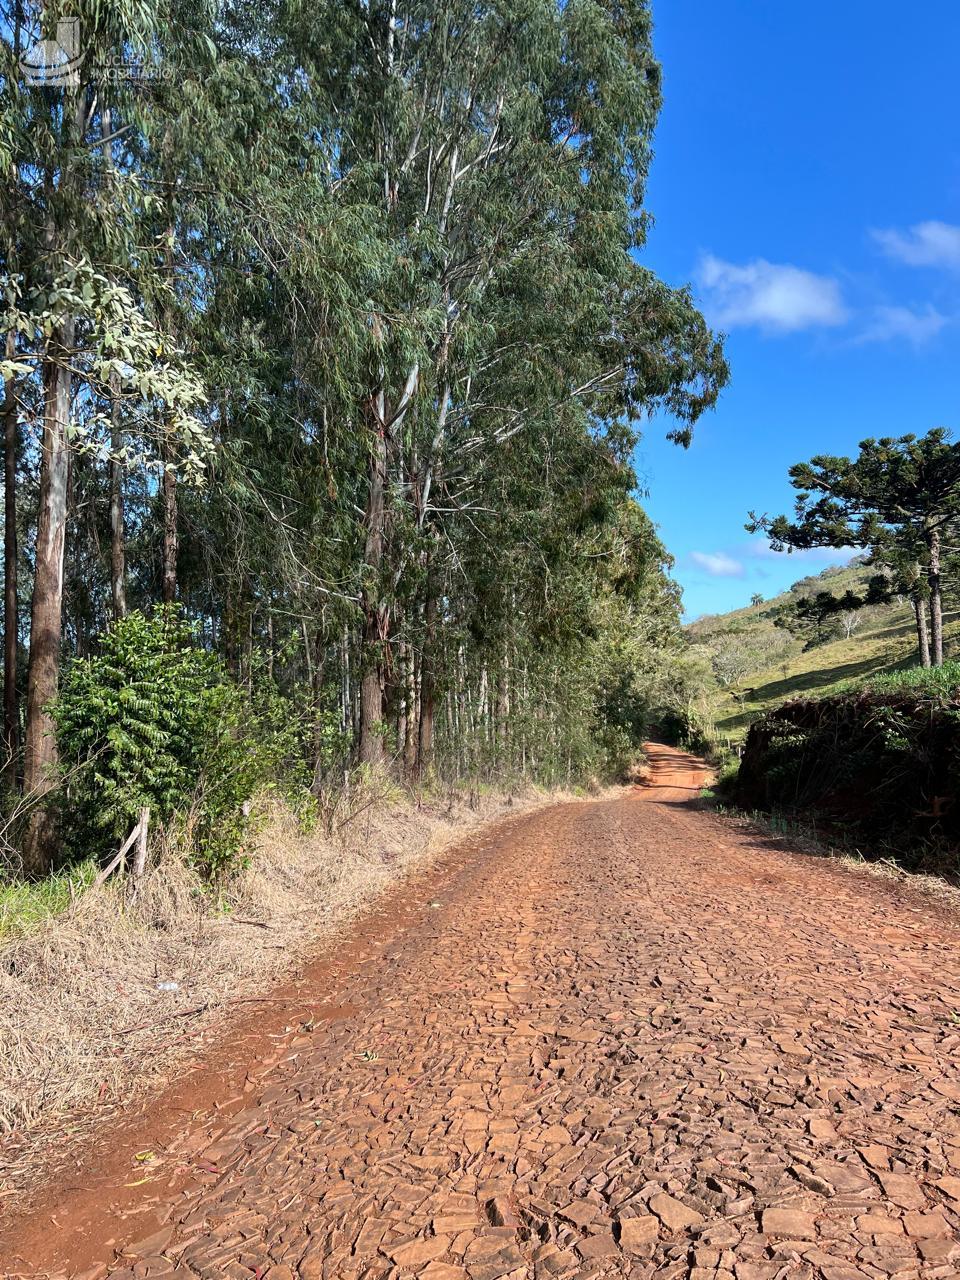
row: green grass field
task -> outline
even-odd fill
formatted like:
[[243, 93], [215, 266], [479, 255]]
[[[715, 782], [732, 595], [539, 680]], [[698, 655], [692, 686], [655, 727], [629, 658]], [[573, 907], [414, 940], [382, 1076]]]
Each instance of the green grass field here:
[[[744, 737], [751, 722], [764, 712], [791, 698], [835, 692], [850, 683], [876, 674], [904, 671], [917, 665], [914, 618], [910, 605], [889, 605], [869, 611], [862, 627], [850, 639], [840, 638], [804, 652], [787, 655], [744, 676], [736, 691], [726, 691], [721, 697], [715, 724], [718, 737], [736, 742]], [[769, 624], [770, 614], [788, 598], [787, 593], [761, 605], [693, 623], [688, 629], [694, 641], [704, 634], [728, 632], [747, 635]], [[838, 595], [850, 588], [856, 590], [863, 580], [865, 571], [853, 567], [831, 573], [822, 586]], [[944, 630], [946, 657], [960, 656], [960, 610], [946, 614]]]

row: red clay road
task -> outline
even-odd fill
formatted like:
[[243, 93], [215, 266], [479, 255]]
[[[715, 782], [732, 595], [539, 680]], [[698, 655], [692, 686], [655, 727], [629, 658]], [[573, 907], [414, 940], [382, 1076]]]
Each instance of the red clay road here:
[[197, 1094], [198, 1115], [180, 1116], [159, 1162], [160, 1180], [130, 1159], [85, 1200], [77, 1187], [64, 1189], [62, 1212], [49, 1206], [14, 1224], [4, 1255], [3, 1275], [75, 1274], [244, 1280], [546, 1280], [553, 1277], [682, 1277], [691, 1280], [877, 1280], [960, 1276], [960, 919], [916, 889], [784, 849], [689, 805], [705, 774], [697, 760], [655, 747], [653, 785], [612, 800], [564, 804], [510, 822], [450, 854], [433, 878], [404, 891], [413, 905], [405, 918], [383, 915], [380, 946], [350, 952], [334, 988], [315, 992], [340, 1007], [340, 1017], [272, 1037], [260, 1027], [260, 1062], [239, 1075], [221, 1113]]

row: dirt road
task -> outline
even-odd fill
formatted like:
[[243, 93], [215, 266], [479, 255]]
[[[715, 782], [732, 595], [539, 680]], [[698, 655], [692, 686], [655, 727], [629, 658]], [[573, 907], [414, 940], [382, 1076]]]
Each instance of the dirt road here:
[[516, 820], [450, 856], [404, 917], [382, 916], [382, 943], [351, 951], [329, 999], [337, 1013], [314, 1026], [261, 1028], [258, 1052], [215, 1111], [197, 1078], [196, 1114], [153, 1118], [166, 1145], [138, 1164], [129, 1153], [94, 1194], [76, 1185], [7, 1234], [4, 1275], [89, 1274], [285, 1280], [488, 1280], [591, 1276], [688, 1277], [692, 1280], [848, 1280], [960, 1275], [960, 919], [914, 890], [781, 849], [690, 807], [704, 773], [693, 759], [656, 747], [654, 785], [611, 801], [566, 804]]

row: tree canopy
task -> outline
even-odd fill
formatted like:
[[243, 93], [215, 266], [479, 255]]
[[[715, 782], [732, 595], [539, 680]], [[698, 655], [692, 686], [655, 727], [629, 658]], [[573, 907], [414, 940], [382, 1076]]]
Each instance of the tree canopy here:
[[[751, 512], [747, 531], [766, 533], [774, 550], [791, 550], [820, 546], [867, 548], [875, 562], [908, 579], [917, 616], [919, 649], [925, 665], [943, 663], [942, 616], [942, 578], [944, 534], [960, 515], [960, 445], [945, 428], [936, 428], [920, 438], [911, 433], [897, 438], [865, 439], [856, 458], [821, 455], [790, 468], [791, 485], [799, 491], [793, 520], [782, 514], [772, 519]], [[930, 607], [930, 653], [925, 649], [926, 608]]]
[[[0, 46], [5, 357], [5, 722], [8, 784], [36, 798], [57, 781], [55, 703], [62, 659], [90, 655], [112, 619], [174, 601], [246, 690], [268, 680], [303, 721], [315, 773], [392, 758], [412, 773], [496, 768], [550, 778], [583, 773], [621, 750], [662, 652], [676, 642], [679, 607], [665, 551], [637, 502], [630, 456], [646, 417], [663, 409], [681, 446], [728, 380], [723, 350], [685, 289], [670, 288], [644, 266], [645, 189], [662, 89], [644, 0], [357, 1], [197, 5], [188, 0], [112, 0], [72, 5], [83, 53], [78, 68], [36, 82], [24, 70], [62, 37], [57, 7], [10, 0]], [[36, 804], [23, 847], [29, 868], [47, 867], [57, 844], [51, 806]], [[337, 745], [318, 726], [338, 721]]]

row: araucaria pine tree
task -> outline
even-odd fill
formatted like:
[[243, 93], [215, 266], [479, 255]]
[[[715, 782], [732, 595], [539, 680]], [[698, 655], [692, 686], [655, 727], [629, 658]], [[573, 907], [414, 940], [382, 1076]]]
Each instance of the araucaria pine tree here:
[[[907, 580], [917, 619], [918, 647], [923, 665], [943, 665], [942, 576], [945, 532], [960, 518], [960, 445], [945, 428], [937, 428], [920, 437], [913, 435], [863, 440], [857, 458], [819, 456], [790, 468], [791, 485], [799, 491], [794, 520], [782, 515], [772, 519], [751, 513], [748, 532], [766, 532], [775, 550], [817, 547], [855, 547], [868, 549], [874, 562], [890, 570], [901, 582]], [[929, 630], [924, 612], [929, 606]]]

